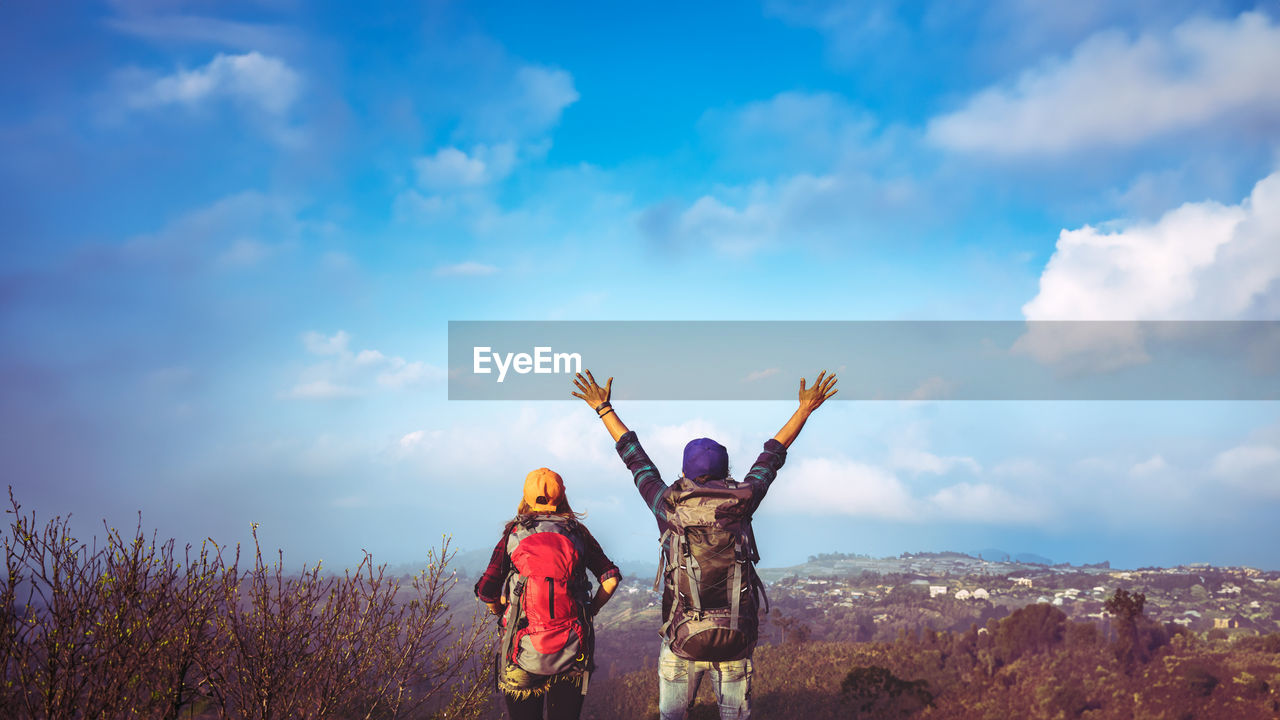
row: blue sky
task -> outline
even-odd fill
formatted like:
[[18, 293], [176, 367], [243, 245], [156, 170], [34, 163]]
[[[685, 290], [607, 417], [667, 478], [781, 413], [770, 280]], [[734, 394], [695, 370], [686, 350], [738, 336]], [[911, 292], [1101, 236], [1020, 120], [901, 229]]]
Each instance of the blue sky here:
[[[254, 521], [265, 540], [298, 560], [354, 561], [362, 548], [391, 563], [415, 560], [444, 532], [465, 548], [486, 548], [515, 507], [524, 473], [543, 464], [558, 469], [606, 550], [619, 559], [649, 559], [656, 533], [603, 431], [579, 402], [447, 402], [446, 333], [448, 320], [1124, 320], [1280, 320], [1280, 6], [1273, 2], [822, 2], [594, 4], [335, 3], [120, 0], [65, 9], [21, 2], [0, 8], [0, 373], [4, 384], [0, 457], [19, 501], [45, 515], [73, 512], [83, 526], [143, 524], [184, 540], [241, 541]], [[1273, 403], [833, 403], [813, 417], [758, 517], [765, 564], [784, 565], [814, 553], [1001, 548], [1070, 561], [1140, 565], [1203, 561], [1280, 568], [1280, 419]], [[636, 403], [618, 409], [673, 477], [683, 442], [699, 434], [722, 438], [742, 467], [791, 412], [789, 403]]]

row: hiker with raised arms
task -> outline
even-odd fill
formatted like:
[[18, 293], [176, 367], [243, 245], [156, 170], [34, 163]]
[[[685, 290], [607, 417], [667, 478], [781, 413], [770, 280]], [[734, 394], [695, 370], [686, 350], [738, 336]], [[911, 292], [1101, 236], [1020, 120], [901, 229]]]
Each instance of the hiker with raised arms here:
[[741, 482], [730, 477], [726, 448], [709, 438], [693, 439], [684, 448], [681, 477], [667, 486], [642, 447], [634, 431], [628, 429], [610, 403], [612, 378], [601, 388], [588, 371], [575, 377], [573, 394], [595, 410], [616, 443], [617, 452], [631, 472], [640, 495], [657, 520], [661, 549], [659, 576], [663, 586], [661, 644], [659, 659], [659, 711], [661, 720], [681, 720], [691, 707], [703, 675], [711, 676], [722, 720], [749, 718], [752, 675], [752, 655], [758, 635], [759, 600], [764, 587], [754, 570], [759, 558], [750, 519], [785, 461], [787, 451], [813, 412], [835, 393], [835, 376], [820, 372], [812, 388], [800, 379], [799, 407], [773, 438], [766, 441], [762, 452]]
[[[578, 720], [593, 667], [594, 637], [592, 619], [615, 591], [621, 575], [568, 503], [562, 476], [546, 467], [528, 473], [516, 518], [508, 522], [486, 568], [475, 587], [476, 596], [487, 605], [493, 614], [501, 616], [502, 633], [495, 665], [496, 686], [503, 694], [509, 719], [516, 720], [542, 720], [545, 700], [547, 720]], [[600, 586], [593, 598], [585, 571], [594, 574]]]

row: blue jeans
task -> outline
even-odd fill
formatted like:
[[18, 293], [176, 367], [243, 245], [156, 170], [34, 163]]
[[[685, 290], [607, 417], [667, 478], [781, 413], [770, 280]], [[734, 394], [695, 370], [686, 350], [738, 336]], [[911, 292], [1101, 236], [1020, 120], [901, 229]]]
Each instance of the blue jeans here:
[[750, 658], [731, 661], [692, 661], [681, 658], [672, 653], [664, 640], [659, 657], [659, 708], [660, 720], [682, 720], [695, 697], [703, 675], [710, 674], [718, 704], [721, 720], [747, 720], [750, 716], [750, 689], [752, 674], [752, 662]]

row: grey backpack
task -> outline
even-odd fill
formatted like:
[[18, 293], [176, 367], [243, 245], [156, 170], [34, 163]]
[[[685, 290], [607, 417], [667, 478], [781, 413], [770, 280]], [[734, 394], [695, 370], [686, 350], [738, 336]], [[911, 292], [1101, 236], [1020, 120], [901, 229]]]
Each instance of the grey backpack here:
[[757, 641], [759, 601], [764, 587], [754, 569], [759, 558], [751, 527], [753, 489], [729, 478], [696, 483], [682, 476], [666, 495], [666, 518], [672, 527], [663, 534], [659, 574], [654, 589], [665, 579], [663, 636], [674, 654], [687, 659], [712, 661], [742, 658]]

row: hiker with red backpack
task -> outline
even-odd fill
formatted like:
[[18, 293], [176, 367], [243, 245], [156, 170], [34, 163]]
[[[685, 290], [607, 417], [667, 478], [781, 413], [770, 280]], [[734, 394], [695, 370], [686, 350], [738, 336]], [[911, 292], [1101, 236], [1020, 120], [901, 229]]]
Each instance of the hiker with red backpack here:
[[765, 441], [763, 451], [741, 482], [730, 478], [726, 448], [707, 437], [689, 441], [684, 450], [681, 478], [667, 486], [635, 436], [620, 419], [610, 402], [612, 378], [601, 388], [589, 371], [576, 375], [574, 395], [593, 407], [616, 443], [617, 452], [632, 473], [639, 493], [657, 520], [662, 547], [658, 579], [663, 585], [661, 644], [659, 659], [659, 712], [661, 720], [682, 720], [692, 704], [703, 675], [711, 676], [722, 720], [746, 720], [750, 716], [751, 658], [758, 636], [759, 602], [764, 586], [754, 570], [759, 558], [750, 519], [785, 461], [787, 451], [813, 412], [835, 393], [836, 376], [821, 372], [811, 388], [801, 378], [798, 409], [772, 439]]
[[[568, 503], [562, 477], [546, 467], [528, 473], [516, 518], [508, 523], [485, 571], [476, 584], [475, 593], [501, 621], [501, 639], [495, 663], [496, 686], [503, 693], [509, 717], [513, 720], [542, 720], [545, 700], [547, 720], [578, 720], [593, 667], [593, 617], [610, 598], [620, 581], [620, 573]], [[599, 587], [593, 598], [585, 571], [595, 574]]]

